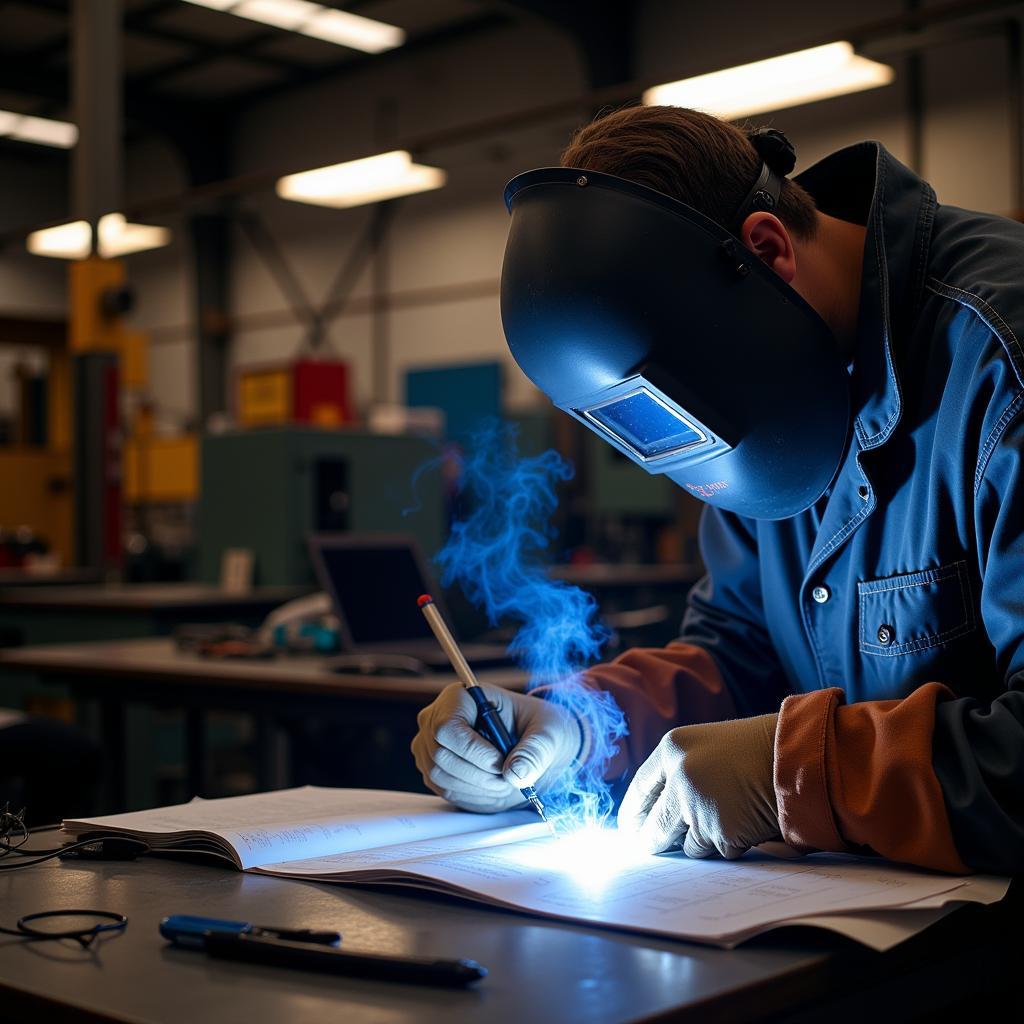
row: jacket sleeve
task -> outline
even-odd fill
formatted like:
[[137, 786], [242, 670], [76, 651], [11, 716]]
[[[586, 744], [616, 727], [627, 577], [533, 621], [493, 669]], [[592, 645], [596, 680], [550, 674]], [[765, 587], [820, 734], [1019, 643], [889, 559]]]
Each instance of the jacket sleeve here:
[[607, 779], [622, 777], [640, 765], [658, 744], [665, 732], [680, 725], [731, 718], [736, 714], [733, 700], [712, 657], [700, 647], [687, 643], [675, 642], [664, 648], [635, 648], [627, 651], [611, 662], [593, 667], [585, 673], [584, 682], [588, 686], [608, 692], [626, 717], [628, 731], [616, 754], [604, 771]]
[[738, 517], [708, 506], [701, 517], [700, 543], [707, 574], [691, 591], [680, 639], [662, 649], [631, 649], [611, 663], [596, 666], [585, 672], [585, 684], [609, 692], [626, 716], [629, 733], [605, 774], [612, 779], [637, 767], [652, 752], [666, 731], [678, 726], [745, 716], [776, 710], [789, 688], [764, 624], [756, 539], [753, 529]]
[[[1021, 476], [1024, 429], [1012, 405], [1000, 422], [1010, 426], [983, 448], [989, 460], [979, 467], [975, 500], [975, 526], [982, 583], [980, 602], [981, 619], [1001, 670], [1001, 686], [990, 701], [956, 697], [946, 686], [930, 682], [900, 701], [865, 702], [844, 707], [839, 689], [788, 697], [782, 708], [776, 738], [775, 781], [783, 836], [798, 847], [832, 850], [868, 847], [889, 858], [956, 873], [972, 869], [1012, 874], [1024, 870], [1024, 481]], [[981, 683], [975, 692], [992, 688]]]
[[872, 850], [890, 859], [955, 873], [967, 871], [953, 840], [942, 789], [932, 763], [937, 708], [953, 696], [946, 687], [930, 682], [902, 700], [860, 702], [844, 707], [842, 689], [835, 688], [787, 697], [782, 706], [776, 733], [775, 758], [775, 786], [781, 834], [790, 845], [807, 853], [816, 850], [858, 852]]

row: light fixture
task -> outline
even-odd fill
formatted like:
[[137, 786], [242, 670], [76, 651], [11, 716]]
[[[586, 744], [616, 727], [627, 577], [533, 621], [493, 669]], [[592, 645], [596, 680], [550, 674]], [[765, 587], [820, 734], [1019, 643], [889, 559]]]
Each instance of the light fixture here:
[[290, 31], [295, 31], [321, 9], [321, 5], [305, 0], [239, 0], [229, 11], [234, 14]]
[[26, 246], [29, 252], [38, 255], [72, 259], [84, 258], [89, 254], [91, 237], [88, 221], [81, 220], [31, 232], [26, 241]]
[[670, 105], [698, 109], [729, 120], [882, 86], [893, 82], [894, 73], [891, 67], [857, 55], [849, 42], [840, 41], [649, 88], [642, 96], [646, 105]]
[[378, 53], [403, 45], [406, 36], [404, 30], [396, 26], [305, 0], [186, 0], [193, 4], [224, 12], [369, 53]]
[[[112, 258], [168, 245], [171, 239], [170, 229], [159, 226], [128, 223], [122, 213], [112, 213], [103, 216], [98, 223], [99, 255], [105, 258]], [[39, 230], [30, 234], [26, 241], [28, 251], [37, 255], [69, 259], [83, 259], [91, 254], [91, 231], [87, 221], [79, 220]]]
[[162, 247], [169, 244], [172, 236], [170, 229], [162, 226], [128, 223], [122, 213], [110, 213], [100, 219], [98, 227], [99, 243], [99, 254], [104, 257], [111, 258]]
[[276, 191], [281, 198], [318, 205], [341, 208], [356, 206], [443, 187], [447, 179], [443, 169], [413, 163], [410, 152], [399, 150], [285, 176], [277, 181]]
[[0, 110], [0, 137], [9, 137], [24, 141], [60, 148], [71, 148], [76, 144], [78, 137], [78, 127], [72, 123]]

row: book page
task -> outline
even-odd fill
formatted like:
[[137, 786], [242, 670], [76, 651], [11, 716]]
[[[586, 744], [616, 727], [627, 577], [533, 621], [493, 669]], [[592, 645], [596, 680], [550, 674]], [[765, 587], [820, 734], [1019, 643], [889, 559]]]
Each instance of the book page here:
[[867, 911], [856, 914], [831, 914], [791, 919], [736, 935], [718, 944], [728, 948], [734, 948], [750, 938], [781, 927], [798, 926], [817, 928], [844, 936], [880, 952], [885, 952], [926, 929], [957, 908], [954, 903], [943, 907], [930, 909], [915, 909], [917, 905], [888, 911]]
[[[502, 836], [499, 830], [454, 840], [440, 838], [382, 852], [341, 855], [288, 864], [267, 864], [265, 871], [280, 875], [335, 880], [424, 883], [480, 901], [574, 921], [627, 928], [667, 936], [717, 942], [752, 934], [770, 924], [795, 918], [891, 909], [925, 899], [934, 905], [956, 897], [966, 880], [867, 859], [820, 854], [786, 862], [754, 853], [738, 861], [688, 859], [681, 852], [651, 856], [631, 848], [624, 837], [612, 830], [577, 834], [557, 839], [542, 836], [519, 842], [520, 830]], [[466, 850], [468, 837], [476, 846]]]
[[508, 846], [462, 855], [417, 862], [416, 872], [461, 888], [476, 888], [504, 904], [587, 922], [611, 924], [680, 937], [715, 939], [787, 918], [843, 911], [885, 909], [958, 888], [962, 880], [875, 862], [814, 856], [791, 862], [755, 855], [736, 861], [690, 859], [680, 852], [651, 856], [640, 853], [631, 856], [612, 842], [603, 863], [584, 849], [557, 850], [558, 840], [538, 839], [516, 848]]
[[[384, 882], [432, 889], [549, 917], [729, 945], [783, 921], [834, 922], [838, 930], [866, 940], [865, 921], [854, 916], [906, 907], [918, 922], [933, 919], [924, 913], [955, 901], [991, 902], [1004, 896], [1010, 880], [991, 876], [951, 877], [868, 859], [824, 854], [784, 861], [754, 853], [738, 861], [690, 860], [680, 852], [651, 857], [613, 829], [584, 830], [553, 839], [531, 811], [482, 816], [456, 810], [438, 797], [397, 792], [307, 787], [217, 800], [197, 800], [179, 806], [63, 823], [70, 834], [105, 830], [144, 837], [155, 848], [194, 847], [197, 841], [219, 841], [243, 868], [286, 877], [335, 881]], [[892, 918], [884, 935], [877, 927], [870, 931], [880, 949], [909, 933]]]
[[75, 834], [93, 830], [116, 831], [148, 837], [158, 846], [167, 847], [200, 833], [220, 837], [231, 847], [243, 869], [270, 862], [372, 849], [415, 840], [455, 835], [537, 821], [532, 812], [519, 811], [483, 816], [457, 810], [439, 797], [390, 791], [307, 787], [212, 800], [195, 799], [188, 804], [96, 818], [63, 822], [65, 831]]
[[[779, 925], [804, 925], [833, 931], [866, 945], [880, 952], [884, 952], [927, 928], [960, 906], [971, 902], [989, 905], [1003, 898], [1007, 893], [1010, 880], [1004, 877], [983, 875], [964, 876], [958, 888], [926, 897], [893, 910], [868, 911], [855, 914], [838, 913], [789, 919]], [[733, 946], [750, 936], [739, 935], [726, 945]], [[761, 934], [765, 929], [754, 929], [754, 934]]]
[[375, 880], [380, 876], [394, 877], [393, 867], [415, 873], [418, 863], [525, 841], [550, 835], [547, 826], [531, 814], [532, 820], [523, 824], [477, 832], [420, 839], [370, 850], [364, 850], [265, 864], [253, 869], [257, 873], [288, 877], [334, 881], [358, 875], [362, 880]]

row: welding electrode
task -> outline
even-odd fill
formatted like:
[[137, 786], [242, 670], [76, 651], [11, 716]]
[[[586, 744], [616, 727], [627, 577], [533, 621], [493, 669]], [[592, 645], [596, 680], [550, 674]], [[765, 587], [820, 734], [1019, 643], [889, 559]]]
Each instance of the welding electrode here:
[[[487, 698], [456, 642], [429, 595], [421, 595], [417, 602], [440, 645], [449, 659], [456, 674], [478, 707], [477, 730], [506, 757], [518, 741], [508, 731], [496, 707]], [[547, 822], [544, 805], [533, 786], [520, 789], [523, 795], [542, 819]]]

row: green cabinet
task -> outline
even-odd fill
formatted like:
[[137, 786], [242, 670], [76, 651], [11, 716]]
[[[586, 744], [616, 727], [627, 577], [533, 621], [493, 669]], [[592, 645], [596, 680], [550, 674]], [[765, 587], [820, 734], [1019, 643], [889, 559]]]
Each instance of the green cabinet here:
[[229, 548], [250, 548], [254, 556], [256, 585], [303, 584], [313, 581], [306, 543], [310, 533], [343, 530], [413, 534], [429, 559], [440, 549], [445, 531], [443, 489], [436, 445], [421, 438], [306, 428], [283, 428], [210, 435], [203, 437], [198, 525], [199, 573], [203, 581], [219, 580], [223, 552]]

